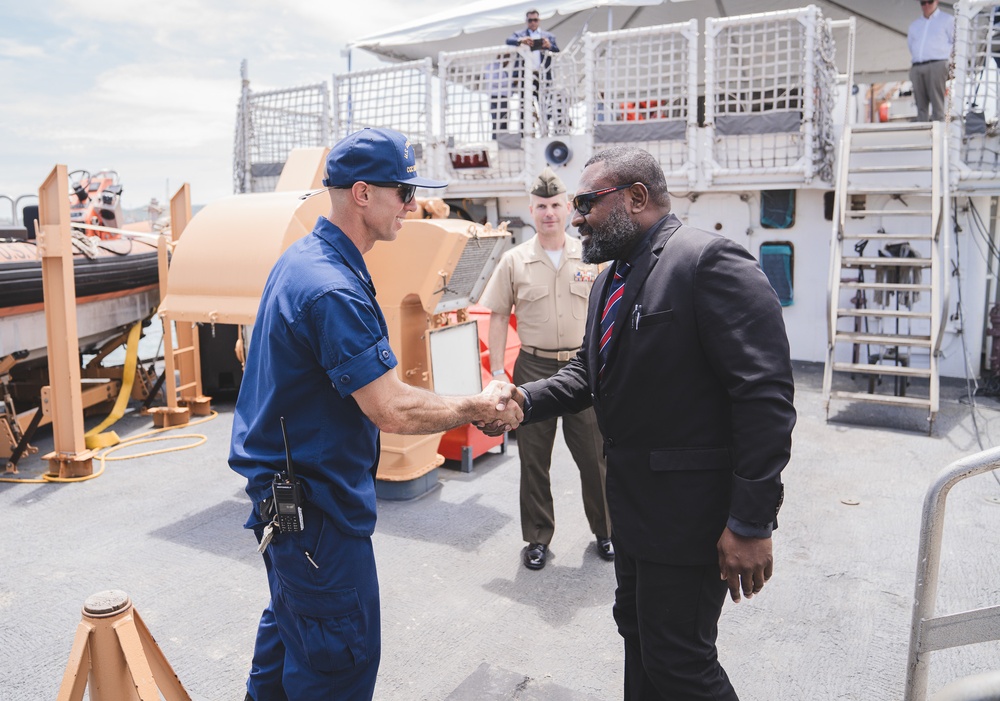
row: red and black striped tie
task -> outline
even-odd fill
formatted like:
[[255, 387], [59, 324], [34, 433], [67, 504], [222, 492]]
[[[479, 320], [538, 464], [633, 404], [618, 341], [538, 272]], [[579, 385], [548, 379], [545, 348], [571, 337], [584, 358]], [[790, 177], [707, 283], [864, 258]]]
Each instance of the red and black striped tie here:
[[608, 349], [614, 326], [614, 322], [618, 307], [624, 291], [625, 279], [630, 269], [630, 265], [626, 262], [618, 262], [601, 319], [601, 335], [599, 347], [599, 355], [600, 365], [599, 376], [603, 376], [608, 357]]

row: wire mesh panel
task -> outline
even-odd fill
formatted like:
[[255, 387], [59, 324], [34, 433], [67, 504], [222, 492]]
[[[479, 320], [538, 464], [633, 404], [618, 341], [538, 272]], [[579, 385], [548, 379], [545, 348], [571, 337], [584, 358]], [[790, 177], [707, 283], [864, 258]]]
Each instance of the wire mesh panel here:
[[244, 88], [238, 110], [234, 151], [234, 193], [273, 191], [290, 152], [293, 148], [324, 146], [329, 144], [330, 132], [330, 100], [329, 89], [326, 83], [259, 93], [250, 92], [248, 82], [244, 77]]
[[961, 2], [956, 8], [956, 26], [954, 68], [954, 86], [949, 115], [958, 128], [952, 129], [951, 150], [957, 156], [961, 178], [970, 180], [993, 179], [1000, 177], [1000, 134], [998, 128], [1000, 113], [1000, 9], [991, 1]]
[[564, 136], [574, 133], [583, 134], [586, 110], [584, 100], [586, 75], [587, 77], [585, 42], [574, 39], [561, 51], [550, 55], [550, 70], [539, 73], [540, 85], [540, 109], [535, 110], [539, 117], [539, 136]]
[[335, 141], [365, 127], [394, 129], [406, 135], [414, 147], [418, 172], [424, 175], [431, 175], [432, 150], [431, 115], [431, 79], [433, 72], [431, 58], [393, 66], [333, 76], [333, 132]]
[[439, 77], [441, 81], [441, 99], [442, 133], [445, 143], [444, 171], [447, 178], [455, 180], [487, 180], [502, 181], [523, 180], [527, 171], [526, 154], [522, 142], [525, 137], [534, 137], [540, 130], [541, 84], [535, 71], [525, 69], [526, 61], [532, 61], [531, 52], [526, 49], [504, 46], [458, 52], [442, 52], [439, 59]]
[[816, 6], [795, 10], [706, 20], [706, 123], [710, 136], [711, 155], [706, 175], [715, 181], [721, 177], [771, 174], [797, 175], [809, 183], [815, 175], [831, 183], [834, 146], [832, 117], [837, 75], [832, 32]]
[[586, 35], [589, 71], [587, 97], [590, 108], [589, 121], [595, 148], [617, 145], [632, 145], [645, 149], [658, 158], [669, 180], [681, 176], [694, 181], [696, 156], [695, 145], [697, 78], [697, 22], [692, 20], [686, 23], [591, 34]]

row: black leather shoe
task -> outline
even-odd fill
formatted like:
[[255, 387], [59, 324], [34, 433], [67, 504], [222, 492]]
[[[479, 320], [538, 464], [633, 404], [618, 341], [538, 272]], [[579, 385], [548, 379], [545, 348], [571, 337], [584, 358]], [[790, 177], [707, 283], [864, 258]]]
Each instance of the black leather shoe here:
[[539, 543], [530, 543], [525, 550], [523, 557], [523, 561], [526, 568], [534, 570], [539, 570], [544, 567], [547, 554], [547, 545]]
[[611, 539], [598, 536], [596, 540], [598, 553], [601, 558], [607, 561], [613, 561], [615, 558], [615, 554]]

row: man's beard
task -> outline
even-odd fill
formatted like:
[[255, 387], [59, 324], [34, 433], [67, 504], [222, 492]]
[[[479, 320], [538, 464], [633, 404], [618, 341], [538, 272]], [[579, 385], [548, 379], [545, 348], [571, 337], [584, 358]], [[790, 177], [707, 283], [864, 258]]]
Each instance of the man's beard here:
[[581, 235], [587, 234], [588, 238], [582, 249], [582, 262], [594, 264], [623, 258], [628, 254], [642, 232], [639, 226], [628, 215], [622, 202], [616, 202], [601, 229], [597, 231], [585, 223], [578, 228]]

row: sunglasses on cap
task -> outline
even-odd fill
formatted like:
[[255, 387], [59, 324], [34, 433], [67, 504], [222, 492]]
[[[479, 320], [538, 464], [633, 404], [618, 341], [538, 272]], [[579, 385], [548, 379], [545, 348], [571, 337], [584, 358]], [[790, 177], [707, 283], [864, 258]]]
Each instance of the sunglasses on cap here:
[[614, 187], [602, 189], [577, 195], [572, 200], [573, 207], [576, 211], [585, 216], [591, 212], [593, 201], [602, 196], [625, 189], [629, 188], [638, 183], [631, 183]]
[[[404, 183], [388, 182], [361, 181], [371, 186], [383, 188], [393, 188], [398, 190], [401, 200], [404, 205], [410, 203], [414, 198], [416, 190], [416, 185]], [[349, 189], [354, 186], [338, 186], [333, 189]], [[307, 195], [299, 199], [305, 199]]]

